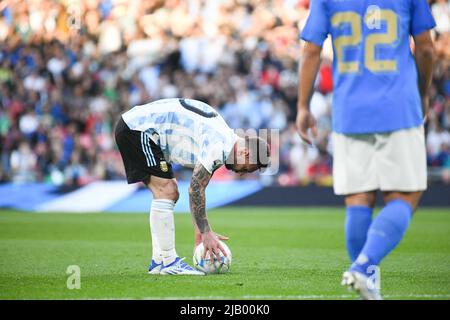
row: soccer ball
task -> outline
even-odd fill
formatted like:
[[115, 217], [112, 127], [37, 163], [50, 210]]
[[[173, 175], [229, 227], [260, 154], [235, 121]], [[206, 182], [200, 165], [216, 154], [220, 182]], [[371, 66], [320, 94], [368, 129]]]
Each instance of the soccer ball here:
[[229, 248], [223, 241], [219, 241], [228, 256], [226, 258], [221, 251], [219, 257], [215, 256], [213, 261], [211, 261], [209, 251], [204, 259], [201, 258], [203, 254], [204, 250], [203, 243], [200, 243], [196, 248], [194, 252], [193, 261], [194, 267], [198, 270], [203, 272], [207, 274], [220, 274], [227, 273], [230, 268], [232, 260], [232, 256], [231, 252]]

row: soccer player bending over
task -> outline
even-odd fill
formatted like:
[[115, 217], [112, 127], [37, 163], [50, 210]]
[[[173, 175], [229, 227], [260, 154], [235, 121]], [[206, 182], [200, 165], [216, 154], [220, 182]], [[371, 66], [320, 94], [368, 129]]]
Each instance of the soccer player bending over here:
[[[365, 299], [381, 299], [379, 284], [374, 273], [382, 260], [399, 244], [409, 225], [422, 193], [427, 187], [426, 154], [423, 123], [427, 113], [434, 52], [430, 32], [435, 23], [426, 0], [354, 0], [340, 1], [312, 0], [310, 15], [300, 37], [306, 42], [299, 72], [300, 76], [298, 110], [296, 125], [302, 139], [311, 144], [308, 128], [314, 136], [317, 132], [315, 120], [309, 110], [309, 103], [320, 62], [321, 47], [327, 35], [331, 34], [334, 52], [333, 71], [334, 86], [332, 112], [334, 158], [333, 177], [335, 194], [345, 195], [346, 213], [345, 233], [347, 250], [352, 263], [343, 276], [342, 284], [357, 292]], [[376, 189], [383, 193], [385, 205], [376, 218], [372, 220]], [[414, 37], [415, 47], [414, 57], [410, 48], [410, 35]]]
[[165, 99], [142, 105], [136, 106], [123, 114], [116, 125], [115, 138], [124, 163], [128, 183], [142, 182], [149, 188], [153, 195], [150, 213], [150, 227], [152, 239], [152, 258], [149, 269], [149, 274], [192, 275], [203, 275], [203, 273], [195, 270], [178, 257], [175, 248], [175, 235], [173, 211], [175, 204], [179, 197], [177, 183], [172, 171], [171, 163], [176, 163], [193, 169], [189, 191], [190, 207], [195, 229], [195, 245], [203, 242], [205, 254], [209, 253], [211, 258], [220, 252], [227, 256], [219, 242], [228, 238], [216, 234], [209, 224], [205, 208], [205, 190], [215, 170], [224, 165], [229, 169], [242, 175], [268, 166], [270, 153], [267, 142], [257, 137], [238, 137], [224, 120], [211, 106], [199, 101], [179, 98], [181, 99]]

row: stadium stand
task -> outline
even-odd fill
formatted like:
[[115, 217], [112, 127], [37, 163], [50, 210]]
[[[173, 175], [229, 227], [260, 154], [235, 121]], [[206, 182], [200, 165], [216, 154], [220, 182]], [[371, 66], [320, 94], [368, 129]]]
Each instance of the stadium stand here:
[[[113, 139], [113, 127], [119, 115], [132, 106], [161, 98], [180, 97], [199, 99], [217, 108], [233, 128], [268, 128], [280, 130], [279, 153], [279, 174], [265, 179], [263, 183], [289, 186], [310, 184], [331, 185], [332, 147], [329, 139], [332, 84], [330, 61], [332, 53], [329, 42], [325, 45], [324, 56], [311, 107], [319, 123], [319, 135], [315, 149], [302, 144], [293, 124], [297, 98], [297, 69], [301, 51], [298, 36], [308, 14], [308, 0], [273, 0], [169, 1], [89, 0], [71, 1], [31, 0], [26, 2], [13, 0], [0, 2], [0, 182], [49, 182], [61, 186], [82, 186], [94, 181], [124, 179], [123, 167]], [[426, 130], [430, 179], [450, 185], [450, 6], [447, 1], [432, 1], [432, 10], [437, 22], [434, 34], [438, 58], [433, 76], [431, 111]], [[224, 180], [239, 179], [223, 170], [215, 178]], [[189, 175], [180, 168], [175, 168], [177, 177], [182, 180]]]

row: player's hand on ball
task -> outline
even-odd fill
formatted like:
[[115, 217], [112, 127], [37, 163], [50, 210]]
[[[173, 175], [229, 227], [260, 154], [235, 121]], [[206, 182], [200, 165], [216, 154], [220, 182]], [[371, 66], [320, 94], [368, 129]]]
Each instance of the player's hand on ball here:
[[226, 258], [227, 254], [222, 246], [219, 241], [219, 236], [215, 233], [211, 231], [203, 233], [202, 236], [202, 240], [204, 248], [204, 250], [202, 258], [203, 259], [205, 258], [208, 253], [210, 256], [211, 261], [214, 261], [214, 255], [219, 256], [221, 251]]
[[[194, 250], [202, 241], [201, 233], [199, 232], [197, 233], [196, 231], [195, 237], [195, 241]], [[227, 236], [221, 235], [217, 233], [214, 233], [217, 235], [218, 239], [224, 241], [229, 240], [229, 237]]]
[[296, 122], [296, 127], [299, 134], [302, 140], [312, 146], [312, 142], [308, 134], [308, 129], [312, 129], [310, 130], [315, 138], [317, 136], [317, 132], [316, 121], [314, 117], [307, 108], [300, 108], [297, 115]]

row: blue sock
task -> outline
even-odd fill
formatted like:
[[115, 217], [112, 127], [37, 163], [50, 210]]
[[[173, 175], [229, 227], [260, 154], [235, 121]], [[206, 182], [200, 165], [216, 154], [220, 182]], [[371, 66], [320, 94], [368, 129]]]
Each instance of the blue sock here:
[[374, 220], [368, 231], [367, 240], [360, 254], [356, 260], [352, 265], [350, 270], [354, 270], [370, 276], [371, 272], [369, 266], [378, 266], [384, 257], [392, 251], [396, 247], [403, 237], [409, 225], [412, 216], [413, 210], [410, 204], [400, 199], [397, 199], [390, 202], [385, 206]]
[[360, 253], [366, 241], [367, 237], [367, 233], [369, 228], [372, 221], [372, 215], [373, 209], [369, 207], [365, 206], [348, 206], [346, 209], [345, 234], [346, 240], [346, 247], [350, 258], [353, 263]]

